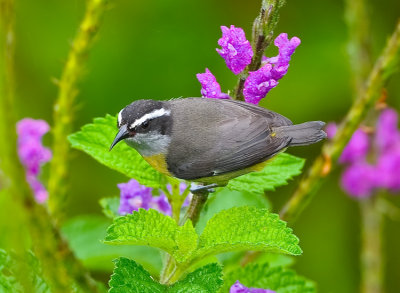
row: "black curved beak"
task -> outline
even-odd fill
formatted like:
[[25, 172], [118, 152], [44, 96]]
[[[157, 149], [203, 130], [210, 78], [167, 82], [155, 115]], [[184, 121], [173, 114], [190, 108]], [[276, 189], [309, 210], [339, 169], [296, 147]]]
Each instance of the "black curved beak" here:
[[122, 125], [119, 129], [119, 131], [114, 139], [114, 140], [111, 145], [109, 149], [110, 152], [112, 149], [117, 143], [126, 138], [129, 136], [129, 132], [126, 125]]

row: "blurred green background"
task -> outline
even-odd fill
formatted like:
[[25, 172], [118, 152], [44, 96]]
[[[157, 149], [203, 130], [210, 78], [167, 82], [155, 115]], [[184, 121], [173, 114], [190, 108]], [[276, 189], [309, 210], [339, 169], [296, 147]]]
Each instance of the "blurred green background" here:
[[[216, 51], [221, 25], [232, 25], [242, 27], [250, 39], [252, 22], [259, 11], [260, 1], [219, 0], [191, 1], [134, 1], [111, 1], [111, 9], [107, 12], [97, 41], [91, 52], [86, 73], [80, 87], [78, 110], [74, 126], [76, 130], [96, 117], [115, 113], [134, 100], [143, 98], [166, 99], [200, 95], [200, 85], [194, 75], [209, 67], [225, 92], [234, 88], [237, 78], [229, 71]], [[339, 121], [351, 105], [352, 95], [349, 64], [346, 49], [348, 37], [344, 16], [344, 2], [337, 0], [289, 1], [282, 11], [276, 34], [287, 32], [290, 36], [297, 36], [303, 41], [293, 56], [289, 71], [278, 87], [270, 92], [261, 105], [287, 116], [296, 123], [311, 120]], [[72, 40], [83, 15], [85, 1], [18, 0], [16, 4], [16, 39], [17, 108], [18, 118], [28, 117], [44, 119], [52, 123], [52, 109], [58, 90], [51, 80], [59, 77]], [[324, 185], [293, 227], [305, 254], [296, 258], [295, 269], [301, 274], [317, 282], [320, 292], [357, 292], [359, 284], [359, 259], [360, 235], [358, 204], [342, 192], [338, 186], [340, 170], [336, 170]], [[66, 212], [69, 218], [90, 214], [100, 214], [101, 210], [98, 201], [101, 197], [118, 195], [117, 183], [127, 181], [126, 177], [104, 167], [82, 152], [74, 151], [71, 159], [69, 200]], [[371, 29], [370, 33], [374, 59], [380, 53], [400, 14], [400, 4], [397, 0], [369, 1]], [[385, 240], [387, 293], [400, 292], [400, 222], [386, 219]], [[274, 211], [278, 211], [294, 191], [299, 177], [286, 186], [269, 195]], [[396, 74], [388, 86], [388, 103], [400, 110], [400, 75]], [[307, 158], [307, 167], [319, 151], [321, 144], [292, 149], [290, 153]], [[268, 56], [275, 55], [277, 51], [273, 46], [268, 49]], [[400, 198], [394, 197], [390, 200], [400, 207]], [[44, 141], [50, 146], [50, 135]]]

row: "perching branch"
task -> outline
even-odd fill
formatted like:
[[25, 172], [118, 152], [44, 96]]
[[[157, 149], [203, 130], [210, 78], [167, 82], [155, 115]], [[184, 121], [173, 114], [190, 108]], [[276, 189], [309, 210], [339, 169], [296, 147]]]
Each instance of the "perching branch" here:
[[281, 7], [285, 4], [285, 0], [262, 0], [262, 2], [259, 16], [255, 19], [253, 23], [252, 36], [252, 47], [255, 51], [251, 62], [246, 68], [244, 72], [240, 74], [238, 84], [235, 91], [234, 98], [238, 100], [244, 100], [243, 91], [244, 83], [248, 76], [248, 71], [255, 71], [259, 69], [261, 65], [262, 56], [269, 45], [272, 42], [274, 30], [279, 20], [279, 11]]
[[298, 188], [290, 200], [283, 208], [280, 214], [282, 218], [288, 221], [293, 221], [300, 214], [310, 201], [325, 177], [330, 173], [332, 165], [335, 164], [347, 143], [366, 115], [380, 97], [383, 89], [389, 78], [396, 72], [399, 65], [400, 55], [400, 21], [399, 21], [394, 32], [388, 41], [385, 48], [375, 64], [368, 78], [365, 89], [359, 93], [353, 105], [350, 109], [332, 141], [325, 143], [322, 149], [322, 153], [315, 161], [301, 181]]
[[61, 78], [58, 83], [59, 89], [59, 93], [54, 107], [53, 146], [53, 156], [50, 167], [49, 190], [49, 208], [51, 213], [59, 218], [61, 217], [65, 200], [66, 188], [65, 180], [69, 163], [69, 144], [66, 137], [71, 133], [75, 111], [74, 107], [75, 103], [75, 99], [78, 93], [77, 84], [82, 75], [88, 56], [91, 47], [97, 35], [102, 18], [107, 7], [108, 0], [89, 0], [84, 17], [80, 25], [79, 30], [72, 44]]

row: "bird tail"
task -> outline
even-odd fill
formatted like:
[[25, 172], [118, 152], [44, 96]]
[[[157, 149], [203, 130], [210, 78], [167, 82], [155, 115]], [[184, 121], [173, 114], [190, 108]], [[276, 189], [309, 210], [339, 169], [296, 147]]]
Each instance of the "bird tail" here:
[[307, 145], [312, 144], [318, 142], [327, 137], [327, 135], [322, 129], [325, 123], [321, 121], [311, 121], [300, 124], [284, 126], [277, 127], [272, 129], [274, 133], [275, 133], [277, 137], [290, 137], [291, 139], [289, 146], [294, 146]]

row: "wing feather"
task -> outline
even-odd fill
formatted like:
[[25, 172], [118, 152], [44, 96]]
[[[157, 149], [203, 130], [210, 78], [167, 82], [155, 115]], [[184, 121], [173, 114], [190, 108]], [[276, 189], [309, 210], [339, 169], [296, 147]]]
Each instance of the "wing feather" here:
[[[180, 121], [174, 121], [173, 130], [173, 138], [167, 159], [169, 169], [176, 177], [188, 180], [193, 180], [227, 173], [243, 169], [262, 162], [271, 157], [284, 148], [290, 143], [290, 139], [271, 136], [271, 128], [276, 126], [291, 125], [291, 121], [281, 115], [263, 108], [238, 101], [207, 99], [197, 99], [193, 98], [190, 102], [186, 99], [172, 101], [172, 111], [179, 114], [172, 117], [181, 117]], [[184, 121], [196, 121], [194, 125], [187, 125]]]

